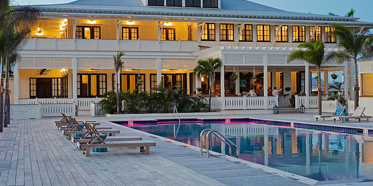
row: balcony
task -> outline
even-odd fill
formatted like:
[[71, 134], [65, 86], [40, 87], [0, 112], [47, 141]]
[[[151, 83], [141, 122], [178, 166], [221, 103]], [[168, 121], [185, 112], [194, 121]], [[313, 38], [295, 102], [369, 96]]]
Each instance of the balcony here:
[[198, 50], [198, 41], [161, 41], [161, 42], [153, 40], [116, 40], [86, 39], [69, 39], [43, 38], [30, 38], [27, 43], [23, 49], [24, 51], [31, 50], [48, 51], [52, 50], [61, 51], [136, 51], [157, 52], [161, 51], [168, 52], [193, 52]]

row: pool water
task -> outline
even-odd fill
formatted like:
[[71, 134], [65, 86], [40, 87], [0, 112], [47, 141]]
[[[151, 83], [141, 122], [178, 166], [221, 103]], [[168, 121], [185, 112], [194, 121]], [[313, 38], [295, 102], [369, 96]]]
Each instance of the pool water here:
[[[251, 123], [225, 124], [202, 124], [194, 123], [192, 124], [181, 124], [180, 126], [172, 124], [132, 125], [130, 127], [143, 131], [185, 143], [196, 146], [200, 146], [200, 132], [204, 129], [210, 129], [218, 131], [227, 137], [239, 147], [240, 151], [240, 158], [248, 161], [257, 163], [317, 180], [321, 181], [332, 180], [348, 180], [346, 179], [372, 180], [373, 176], [373, 138], [357, 135], [342, 134], [304, 129], [297, 129], [281, 126], [275, 126]], [[213, 137], [211, 150], [218, 152], [223, 152], [228, 153], [228, 147], [222, 145], [218, 139]]]

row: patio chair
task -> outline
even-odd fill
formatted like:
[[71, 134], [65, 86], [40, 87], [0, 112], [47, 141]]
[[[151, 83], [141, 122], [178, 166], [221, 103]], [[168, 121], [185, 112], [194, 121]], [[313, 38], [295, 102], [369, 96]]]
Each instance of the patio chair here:
[[348, 116], [337, 116], [331, 117], [334, 121], [335, 123], [337, 119], [342, 121], [342, 123], [347, 119], [357, 119], [360, 123], [361, 119], [366, 119], [368, 123], [369, 122], [369, 118], [371, 118], [371, 116], [367, 116], [364, 114], [365, 108], [357, 107], [353, 114]]
[[[61, 128], [66, 127], [66, 128], [70, 128], [72, 124], [69, 118], [69, 116], [66, 116], [62, 111], [61, 114], [63, 116], [60, 121], [55, 121], [55, 123], [58, 129], [61, 130]], [[82, 124], [83, 121], [76, 121], [81, 124]], [[90, 122], [96, 122], [94, 121], [87, 121]]]
[[140, 148], [140, 152], [145, 152], [145, 154], [150, 154], [150, 146], [155, 146], [156, 144], [155, 142], [146, 140], [142, 141], [107, 141], [106, 143], [99, 133], [95, 128], [95, 126], [91, 125], [91, 128], [94, 134], [93, 138], [92, 138], [86, 143], [82, 143], [78, 142], [77, 144], [78, 148], [83, 150], [83, 154], [86, 154], [86, 158], [90, 156], [91, 149], [96, 148]]
[[334, 116], [340, 116], [346, 109], [346, 107], [344, 106], [338, 106], [336, 110], [333, 114], [329, 114], [317, 115], [312, 116], [314, 117], [316, 121], [319, 121], [319, 119], [322, 119], [324, 122], [326, 118], [330, 118]]

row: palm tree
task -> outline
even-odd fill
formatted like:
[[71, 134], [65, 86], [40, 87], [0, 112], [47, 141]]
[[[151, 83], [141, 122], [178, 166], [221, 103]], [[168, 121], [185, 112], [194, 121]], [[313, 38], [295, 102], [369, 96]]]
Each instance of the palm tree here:
[[[5, 78], [6, 82], [5, 89], [5, 115], [4, 112], [4, 101], [3, 99], [4, 95], [4, 91], [1, 91], [0, 96], [0, 131], [2, 131], [2, 127], [7, 125], [10, 121], [10, 110], [9, 87], [9, 76], [10, 66], [14, 63], [18, 61], [19, 57], [17, 50], [23, 49], [22, 48], [27, 41], [26, 36], [31, 32], [30, 27], [34, 24], [41, 14], [39, 10], [35, 8], [29, 6], [25, 6], [17, 8], [12, 8], [9, 4], [9, 0], [2, 0], [0, 3], [0, 45], [1, 67], [0, 78], [2, 90], [4, 90], [4, 81], [3, 74], [5, 68]], [[5, 116], [5, 121], [4, 118], [4, 114]]]
[[337, 36], [338, 42], [337, 46], [341, 50], [329, 53], [327, 57], [326, 56], [327, 61], [336, 60], [341, 63], [345, 61], [353, 61], [355, 70], [354, 85], [354, 109], [358, 108], [359, 102], [359, 95], [358, 72], [357, 66], [358, 62], [358, 59], [361, 58], [372, 56], [372, 53], [366, 51], [367, 48], [371, 47], [373, 40], [373, 36], [370, 36], [366, 33], [369, 31], [362, 31], [359, 33], [355, 33], [346, 27], [341, 25], [336, 24], [332, 26], [336, 29], [332, 32]]
[[[323, 42], [318, 40], [319, 41], [317, 41], [313, 43], [311, 42], [307, 42], [299, 44], [298, 48], [300, 48], [300, 50], [295, 51], [290, 54], [288, 58], [288, 62], [290, 62], [294, 60], [304, 60], [311, 64], [315, 65], [317, 68], [317, 77], [321, 77], [320, 74], [320, 70], [321, 66], [325, 63], [324, 56], [325, 51], [324, 50], [324, 46]], [[320, 116], [322, 112], [321, 93], [321, 78], [317, 78], [318, 92], [318, 113]]]
[[115, 57], [115, 55], [113, 56], [114, 62], [114, 66], [116, 81], [116, 87], [117, 93], [116, 91], [117, 105], [117, 113], [120, 113], [120, 94], [121, 90], [120, 85], [120, 72], [122, 69], [124, 63], [121, 59], [122, 56], [124, 56], [124, 53], [120, 51], [119, 51]]
[[[222, 66], [222, 62], [220, 58], [209, 58], [205, 60], [199, 60], [197, 61], [197, 65], [194, 69], [198, 78], [201, 78], [201, 75], [204, 74], [208, 80], [209, 82], [209, 110], [211, 110], [211, 99], [212, 85], [216, 84], [215, 83], [215, 70], [221, 67]], [[214, 92], [215, 94], [215, 90], [214, 88]]]

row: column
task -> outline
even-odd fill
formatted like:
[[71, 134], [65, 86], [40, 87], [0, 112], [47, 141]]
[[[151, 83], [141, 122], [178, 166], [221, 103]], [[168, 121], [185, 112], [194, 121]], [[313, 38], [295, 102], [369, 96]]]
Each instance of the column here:
[[238, 76], [238, 77], [235, 82], [235, 93], [236, 95], [240, 94], [240, 72], [239, 67], [235, 67], [236, 69], [236, 73]]
[[19, 63], [15, 63], [14, 70], [14, 94], [13, 92], [14, 96], [14, 104], [18, 104], [19, 98]]
[[349, 82], [348, 73], [348, 62], [345, 62], [344, 69], [344, 81], [343, 79], [344, 85], [344, 91], [345, 99], [348, 99], [349, 95], [348, 97], [349, 94], [348, 93]]
[[190, 94], [188, 95], [192, 94], [192, 91], [190, 87], [191, 84], [189, 83], [191, 83], [190, 74], [189, 72], [186, 73], [187, 85], [187, 94]]
[[157, 85], [158, 85], [160, 84], [162, 79], [161, 74], [162, 65], [162, 61], [159, 57], [156, 61], [157, 75]]
[[226, 56], [222, 55], [222, 59], [221, 74], [221, 109], [222, 111], [225, 110], [225, 87], [224, 83], [225, 75], [224, 63], [225, 57]]
[[264, 106], [267, 111], [269, 102], [268, 97], [268, 56], [266, 53], [263, 57], [263, 61], [264, 67], [263, 66], [264, 82], [263, 90], [264, 94], [264, 104], [265, 102]]
[[306, 98], [306, 102], [304, 106], [307, 108], [309, 108], [309, 104], [310, 88], [310, 76], [309, 65], [310, 64], [306, 63], [305, 70], [305, 90]]
[[201, 83], [201, 77], [196, 75], [196, 90], [198, 88], [202, 88]]
[[324, 71], [324, 94], [327, 95], [328, 93], [329, 86], [328, 79], [328, 71], [326, 71], [328, 70]]
[[354, 97], [354, 93], [353, 89], [354, 81], [354, 66], [352, 62], [346, 62], [350, 65], [348, 65], [350, 70], [348, 71], [350, 72], [349, 75], [349, 83], [350, 95], [350, 99], [352, 99], [353, 101]]
[[72, 60], [73, 76], [73, 101], [76, 103], [74, 104], [78, 104], [77, 95], [77, 74], [78, 66], [78, 62], [77, 58], [73, 58]]

